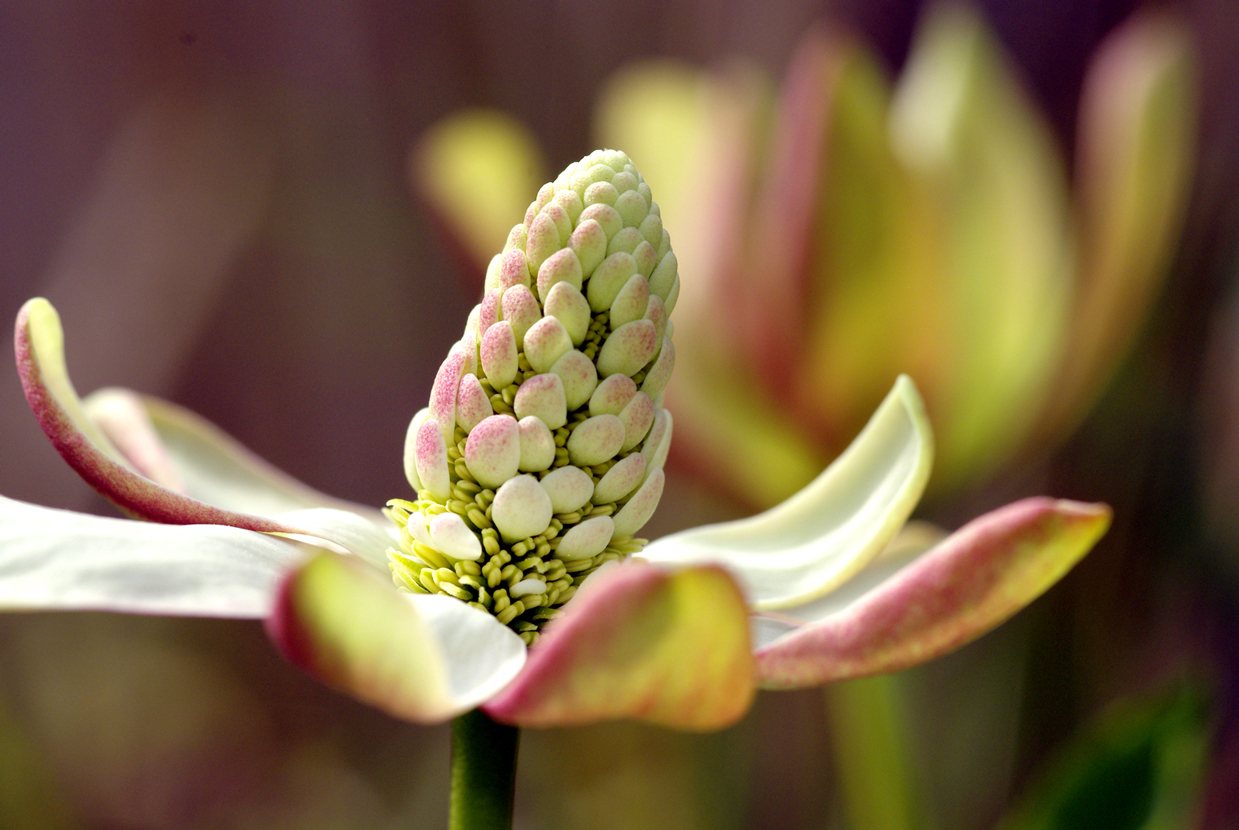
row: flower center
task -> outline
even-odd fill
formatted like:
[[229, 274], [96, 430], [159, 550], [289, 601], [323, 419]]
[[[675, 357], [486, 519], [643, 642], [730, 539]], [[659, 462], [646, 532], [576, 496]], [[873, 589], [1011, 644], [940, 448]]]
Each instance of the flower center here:
[[[593, 556], [560, 558], [558, 550], [566, 531], [592, 518], [613, 516], [624, 503], [613, 501], [596, 504], [591, 499], [574, 511], [554, 514], [544, 532], [510, 543], [504, 541], [492, 520], [495, 490], [482, 487], [469, 472], [464, 460], [467, 433], [457, 426], [454, 445], [447, 451], [452, 482], [450, 498], [441, 501], [428, 494], [414, 501], [395, 499], [388, 502], [389, 514], [401, 529], [401, 550], [388, 549], [391, 570], [398, 586], [416, 593], [437, 593], [452, 596], [491, 614], [522, 637], [528, 646], [534, 644], [543, 625], [570, 599], [584, 579], [606, 562], [620, 560], [640, 551], [648, 541], [634, 537], [612, 538], [603, 550]], [[414, 538], [409, 521], [427, 521], [450, 511], [481, 539], [482, 555], [478, 560], [458, 559]], [[556, 455], [551, 470], [571, 466], [564, 446], [572, 430], [566, 427], [555, 430]], [[596, 486], [621, 458], [614, 459], [582, 469]], [[578, 424], [586, 419], [588, 413], [576, 413], [573, 420]]]
[[437, 374], [429, 405], [412, 422], [406, 453], [417, 500], [391, 500], [388, 513], [401, 529], [400, 548], [387, 551], [393, 578], [402, 590], [450, 595], [494, 615], [532, 646], [542, 627], [600, 565], [637, 553], [646, 542], [634, 537], [649, 518], [661, 494], [672, 420], [662, 409], [662, 393], [674, 364], [669, 317], [679, 291], [676, 260], [649, 189], [625, 155], [601, 150], [574, 165], [543, 188], [488, 269], [485, 296]]

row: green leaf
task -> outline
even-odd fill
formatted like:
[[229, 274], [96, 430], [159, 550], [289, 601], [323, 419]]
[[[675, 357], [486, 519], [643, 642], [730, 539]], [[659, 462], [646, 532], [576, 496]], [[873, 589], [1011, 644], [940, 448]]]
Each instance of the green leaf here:
[[1207, 745], [1207, 706], [1199, 692], [1186, 687], [1152, 700], [1125, 700], [1115, 704], [1075, 736], [1021, 804], [1001, 825], [1001, 830], [1171, 830], [1190, 826], [1203, 779]]

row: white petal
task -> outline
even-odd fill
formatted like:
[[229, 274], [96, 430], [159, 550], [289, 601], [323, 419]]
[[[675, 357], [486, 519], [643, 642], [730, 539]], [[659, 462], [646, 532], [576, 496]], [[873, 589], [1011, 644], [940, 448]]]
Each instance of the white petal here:
[[[272, 518], [304, 530], [311, 537], [316, 537], [338, 545], [343, 551], [354, 555], [385, 572], [388, 568], [387, 549], [398, 544], [398, 533], [394, 523], [388, 522], [380, 526], [357, 514], [350, 511], [325, 508], [316, 508], [285, 513]], [[310, 537], [310, 543], [318, 540]]]
[[36, 506], [0, 497], [0, 608], [11, 610], [98, 610], [192, 616], [263, 618], [270, 612], [279, 580], [306, 556], [307, 547], [295, 541], [222, 525], [162, 525], [123, 519], [106, 518]]
[[920, 397], [910, 379], [903, 375], [853, 444], [812, 483], [781, 505], [749, 519], [690, 530], [659, 539], [646, 548], [643, 557], [654, 562], [721, 562], [734, 570], [744, 584], [756, 609], [791, 608], [824, 595], [854, 575], [892, 539], [913, 509], [928, 479], [932, 458], [932, 436]]
[[192, 412], [169, 402], [109, 387], [96, 391], [85, 398], [84, 407], [93, 418], [102, 414], [101, 425], [107, 432], [111, 425], [106, 415], [117, 403], [117, 398], [126, 397], [140, 405], [183, 487], [178, 489], [192, 498], [224, 509], [265, 516], [308, 508], [327, 507], [355, 512], [378, 524], [387, 523], [380, 510], [330, 497], [311, 488], [278, 469], [252, 452], [214, 425]]
[[524, 641], [514, 632], [490, 614], [482, 612], [456, 599], [441, 595], [408, 594], [404, 597], [414, 605], [429, 627], [443, 656], [452, 703], [452, 710], [447, 717], [469, 711], [494, 696], [513, 679], [524, 665], [527, 653]]

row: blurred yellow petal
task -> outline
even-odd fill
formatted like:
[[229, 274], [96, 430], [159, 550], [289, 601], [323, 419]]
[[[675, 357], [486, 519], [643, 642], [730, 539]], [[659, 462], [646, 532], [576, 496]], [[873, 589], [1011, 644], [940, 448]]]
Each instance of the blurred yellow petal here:
[[322, 554], [292, 573], [281, 587], [273, 614], [266, 621], [268, 633], [288, 659], [328, 685], [404, 720], [427, 723], [438, 722], [471, 710], [506, 686], [526, 662], [525, 642], [493, 617], [450, 597], [398, 592], [375, 570], [335, 554]]
[[734, 724], [748, 709], [754, 693], [753, 666], [745, 601], [733, 579], [719, 566], [700, 566], [671, 571], [643, 565], [620, 565], [594, 575], [529, 653], [529, 663], [517, 679], [483, 708], [497, 720], [528, 726], [574, 725], [628, 717], [685, 730], [712, 730]]
[[948, 305], [938, 333], [949, 349], [944, 359], [951, 372], [928, 401], [939, 427], [939, 485], [988, 469], [1032, 428], [1052, 370], [1059, 357], [1069, 302], [1070, 255], [1065, 173], [1047, 125], [1029, 102], [996, 41], [975, 12], [952, 4], [929, 11], [895, 96], [891, 116], [892, 143], [900, 159], [922, 180], [930, 210], [939, 218], [943, 257], [940, 288]]
[[410, 170], [415, 191], [421, 194], [471, 260], [484, 266], [495, 252], [502, 249], [515, 217], [521, 217], [546, 177], [547, 162], [532, 132], [513, 117], [496, 110], [475, 109], [458, 112], [436, 123], [413, 148], [410, 157]]
[[807, 148], [814, 156], [799, 162], [800, 176], [813, 175], [813, 204], [806, 207], [802, 239], [797, 240], [805, 276], [798, 280], [806, 321], [805, 341], [796, 377], [799, 415], [818, 431], [830, 453], [840, 450], [847, 436], [856, 432], [886, 392], [892, 377], [907, 372], [931, 387], [936, 386], [935, 366], [942, 365], [942, 340], [935, 324], [943, 301], [934, 279], [934, 240], [926, 231], [923, 202], [915, 198], [914, 183], [895, 157], [888, 139], [889, 85], [874, 56], [859, 45], [819, 31], [808, 34], [789, 73], [789, 96], [782, 104], [788, 131], [802, 132], [805, 110], [817, 110], [815, 135]]

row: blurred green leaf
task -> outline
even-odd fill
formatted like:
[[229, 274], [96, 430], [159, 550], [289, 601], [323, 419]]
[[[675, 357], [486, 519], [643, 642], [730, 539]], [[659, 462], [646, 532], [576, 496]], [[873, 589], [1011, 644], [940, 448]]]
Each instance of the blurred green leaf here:
[[1207, 744], [1207, 706], [1202, 695], [1192, 688], [1180, 689], [1152, 701], [1125, 700], [1111, 707], [1081, 734], [1076, 736], [1013, 814], [1000, 826], [1002, 830], [1167, 830], [1190, 827], [1197, 795], [1201, 788]]

